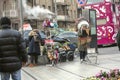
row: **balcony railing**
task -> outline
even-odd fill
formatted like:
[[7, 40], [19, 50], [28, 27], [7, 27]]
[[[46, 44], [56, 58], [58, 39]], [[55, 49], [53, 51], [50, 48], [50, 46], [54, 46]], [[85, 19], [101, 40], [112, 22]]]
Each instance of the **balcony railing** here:
[[13, 18], [18, 17], [18, 13], [17, 10], [5, 10], [7, 11], [3, 11], [3, 16], [5, 16]]
[[54, 0], [54, 4], [55, 2], [58, 6], [59, 4], [62, 5], [70, 5], [70, 1], [60, 0]]
[[56, 0], [56, 3], [65, 3], [65, 0]]
[[69, 21], [70, 19], [71, 18], [66, 15], [58, 15], [57, 18], [58, 21]]

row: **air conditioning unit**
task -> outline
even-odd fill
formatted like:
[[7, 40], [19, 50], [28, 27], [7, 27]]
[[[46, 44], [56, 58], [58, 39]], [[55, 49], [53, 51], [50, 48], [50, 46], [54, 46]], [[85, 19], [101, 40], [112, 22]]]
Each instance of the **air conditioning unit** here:
[[68, 20], [68, 16], [64, 15], [58, 15], [57, 18], [58, 21], [67, 21]]
[[17, 10], [10, 10], [10, 17], [18, 17], [18, 13]]
[[3, 18], [5, 16], [9, 17], [9, 11], [3, 11]]

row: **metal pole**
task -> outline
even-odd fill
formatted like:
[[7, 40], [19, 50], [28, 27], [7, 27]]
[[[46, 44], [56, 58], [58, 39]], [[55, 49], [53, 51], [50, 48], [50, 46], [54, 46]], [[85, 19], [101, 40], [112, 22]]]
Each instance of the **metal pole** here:
[[66, 21], [67, 17], [67, 5], [65, 5], [65, 29], [66, 31], [67, 21], [67, 19]]
[[65, 5], [65, 28], [66, 30], [66, 26], [67, 20], [66, 22], [67, 14], [67, 5]]
[[20, 5], [20, 27], [22, 31], [22, 35], [23, 33], [23, 9], [22, 0], [19, 1]]
[[56, 17], [55, 19], [57, 23], [57, 5], [56, 0], [54, 0], [55, 9], [55, 13]]

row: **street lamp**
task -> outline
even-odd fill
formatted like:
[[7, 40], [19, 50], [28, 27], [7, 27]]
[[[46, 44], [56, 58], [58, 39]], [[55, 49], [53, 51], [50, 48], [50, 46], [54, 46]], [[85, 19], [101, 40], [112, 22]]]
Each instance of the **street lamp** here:
[[65, 30], [67, 26], [67, 22], [68, 18], [67, 20], [68, 15], [68, 11], [69, 5], [66, 4], [65, 7]]
[[22, 35], [23, 33], [23, 9], [22, 0], [20, 0], [19, 4], [20, 2], [20, 27], [22, 31]]
[[56, 0], [54, 0], [54, 3], [55, 7], [54, 5], [55, 9], [55, 19], [57, 23], [57, 5]]

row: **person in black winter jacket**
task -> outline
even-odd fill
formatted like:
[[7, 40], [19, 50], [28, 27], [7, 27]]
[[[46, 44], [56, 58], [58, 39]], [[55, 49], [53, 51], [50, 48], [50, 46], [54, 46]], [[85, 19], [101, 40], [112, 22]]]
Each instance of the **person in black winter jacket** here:
[[26, 63], [27, 61], [27, 53], [26, 53], [24, 41], [20, 33], [21, 32], [19, 32], [16, 30], [12, 30], [11, 27], [11, 21], [10, 19], [6, 17], [2, 17], [0, 23], [1, 21], [0, 26], [1, 24], [0, 37], [0, 70], [1, 78], [0, 80], [9, 80], [11, 74], [12, 80], [21, 80], [21, 69], [22, 65]]

